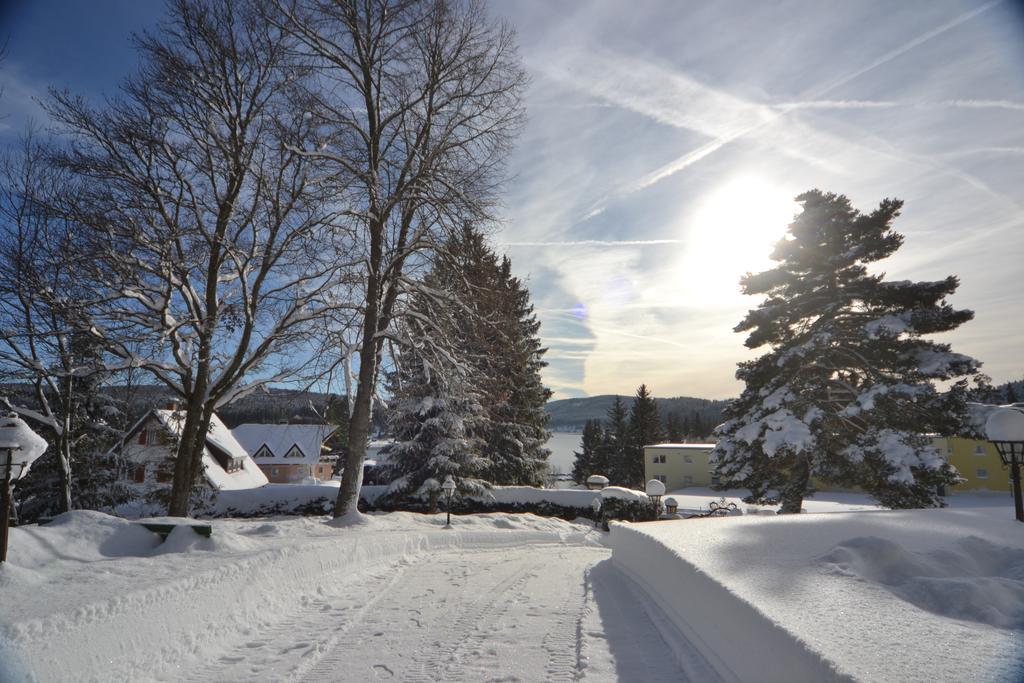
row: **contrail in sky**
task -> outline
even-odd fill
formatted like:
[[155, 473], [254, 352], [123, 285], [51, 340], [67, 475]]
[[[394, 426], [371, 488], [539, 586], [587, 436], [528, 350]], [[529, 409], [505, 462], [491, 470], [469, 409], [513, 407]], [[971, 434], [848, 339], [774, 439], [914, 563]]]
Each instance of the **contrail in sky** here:
[[677, 239], [657, 239], [655, 240], [588, 240], [566, 241], [540, 241], [518, 242], [505, 242], [500, 246], [511, 247], [546, 247], [569, 246], [606, 246], [610, 247], [627, 246], [639, 246], [673, 244], [680, 244], [685, 241]]
[[[680, 171], [712, 154], [731, 142], [768, 127], [795, 109], [803, 108], [849, 82], [897, 58], [930, 40], [966, 22], [1000, 4], [1004, 0], [993, 1], [960, 15], [937, 27], [912, 39], [900, 47], [888, 52], [866, 65], [832, 82], [810, 90], [798, 101], [767, 110], [771, 113], [756, 124], [742, 127], [730, 134], [720, 135], [699, 147], [683, 155], [635, 181], [610, 197], [600, 201], [582, 218], [581, 222], [601, 214], [607, 207], [612, 199], [618, 199], [648, 187]], [[1002, 106], [1016, 109], [1014, 102], [991, 101], [951, 100], [940, 105], [956, 107]], [[658, 119], [655, 113], [649, 111], [648, 116]], [[747, 103], [752, 110], [760, 105]], [[832, 105], [839, 105], [840, 101], [834, 101]]]

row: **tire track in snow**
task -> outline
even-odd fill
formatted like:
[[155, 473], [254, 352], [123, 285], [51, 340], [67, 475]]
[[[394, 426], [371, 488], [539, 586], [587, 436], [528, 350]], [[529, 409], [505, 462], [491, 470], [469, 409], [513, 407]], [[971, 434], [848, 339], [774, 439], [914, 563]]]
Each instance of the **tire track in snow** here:
[[258, 633], [227, 654], [222, 655], [212, 665], [203, 667], [184, 679], [192, 683], [205, 683], [211, 681], [248, 681], [287, 677], [304, 668], [309, 658], [319, 659], [318, 653], [331, 649], [339, 638], [387, 595], [389, 588], [401, 579], [409, 562], [402, 560], [373, 570], [358, 572], [330, 589], [330, 595], [304, 602], [299, 609], [285, 618], [260, 629]]
[[[494, 563], [489, 556], [518, 555], [514, 550], [486, 550], [473, 552], [459, 552], [447, 556], [423, 558], [420, 566], [411, 572], [412, 579], [399, 584], [357, 628], [352, 629], [301, 678], [308, 681], [366, 680], [392, 678], [408, 681], [434, 681], [458, 676], [459, 655], [475, 627], [489, 611], [496, 609], [503, 596], [544, 564], [543, 559], [526, 562], [521, 557], [509, 562]], [[447, 599], [442, 601], [433, 586], [445, 586]], [[458, 599], [463, 595], [478, 596], [468, 602]]]

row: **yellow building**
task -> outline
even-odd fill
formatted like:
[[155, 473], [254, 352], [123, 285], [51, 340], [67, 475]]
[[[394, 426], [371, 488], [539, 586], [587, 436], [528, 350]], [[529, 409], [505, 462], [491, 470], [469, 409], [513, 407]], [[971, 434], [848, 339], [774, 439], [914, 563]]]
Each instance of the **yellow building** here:
[[956, 437], [933, 437], [933, 443], [940, 453], [959, 473], [965, 480], [945, 493], [988, 490], [1001, 492], [1010, 490], [1010, 478], [1009, 469], [1004, 466], [993, 444], [988, 441]]
[[656, 479], [664, 483], [668, 491], [694, 486], [706, 487], [718, 482], [712, 480], [709, 457], [716, 444], [659, 444], [644, 447], [645, 480]]
[[[954, 466], [965, 481], [944, 492], [946, 495], [969, 491], [1010, 491], [1009, 469], [1004, 466], [994, 446], [988, 441], [956, 437], [933, 437], [933, 443], [943, 457]], [[656, 479], [664, 483], [668, 491], [691, 487], [707, 487], [717, 483], [717, 477], [712, 478], [709, 456], [716, 444], [659, 444], [644, 447], [645, 480]], [[815, 481], [816, 489], [823, 491], [845, 491], [854, 489], [840, 489]]]

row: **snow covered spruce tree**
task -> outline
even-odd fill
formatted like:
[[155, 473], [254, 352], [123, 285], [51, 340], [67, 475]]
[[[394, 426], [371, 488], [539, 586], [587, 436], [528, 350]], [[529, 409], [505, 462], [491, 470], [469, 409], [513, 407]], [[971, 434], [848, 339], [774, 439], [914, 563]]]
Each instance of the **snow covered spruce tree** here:
[[410, 0], [399, 2], [323, 2], [319, 0], [275, 0], [268, 19], [296, 38], [307, 61], [323, 76], [306, 101], [320, 138], [303, 152], [329, 172], [338, 204], [344, 208], [337, 236], [360, 254], [357, 351], [359, 359], [346, 458], [334, 516], [341, 517], [356, 511], [371, 420], [371, 409], [385, 342], [417, 284], [412, 271], [452, 232], [465, 222], [490, 218], [511, 143], [524, 120], [520, 97], [526, 81], [511, 28], [494, 23], [481, 3]]
[[[484, 476], [491, 483], [505, 485], [540, 485], [545, 478], [548, 450], [543, 447], [549, 436], [545, 428], [548, 418], [543, 406], [551, 393], [541, 384], [540, 369], [546, 364], [540, 359], [544, 353], [538, 335], [539, 323], [533, 313], [528, 291], [512, 274], [509, 259], [499, 258], [488, 246], [482, 233], [468, 224], [447, 239], [436, 253], [434, 266], [423, 285], [436, 292], [435, 296], [417, 296], [407, 316], [414, 312], [424, 319], [437, 320], [436, 307], [442, 296], [459, 321], [438, 329], [444, 338], [435, 337], [435, 344], [446, 344], [464, 370], [463, 384], [477, 397], [482, 408], [481, 419], [475, 422], [472, 434], [482, 440], [486, 469]], [[431, 352], [430, 345], [421, 345], [403, 352], [402, 361]]]
[[388, 375], [387, 383], [391, 399], [389, 425], [395, 441], [382, 451], [388, 462], [384, 467], [384, 475], [390, 483], [382, 502], [396, 502], [410, 497], [430, 499], [432, 508], [444, 479], [450, 475], [456, 482], [460, 494], [483, 494], [488, 485], [481, 478], [488, 464], [482, 457], [483, 440], [475, 435], [485, 418], [478, 400], [461, 380], [460, 373], [432, 366], [423, 357], [411, 356], [403, 359], [400, 367]]
[[483, 425], [484, 455], [488, 463], [486, 478], [496, 485], [541, 485], [545, 477], [549, 452], [544, 446], [550, 436], [546, 429], [549, 417], [543, 407], [552, 393], [542, 385], [540, 370], [547, 365], [541, 358], [547, 350], [542, 348], [538, 334], [540, 324], [533, 312], [528, 291], [512, 273], [508, 257], [500, 259], [487, 245], [482, 234], [467, 224], [462, 231], [446, 242], [433, 276], [462, 305], [464, 341], [461, 345], [461, 353], [471, 367], [471, 380], [479, 393], [486, 421]]
[[629, 432], [628, 415], [624, 404], [619, 396], [615, 396], [612, 406], [608, 410], [601, 444], [599, 450], [600, 455], [598, 459], [605, 469], [594, 473], [606, 475], [612, 485], [621, 485], [625, 482], [618, 477], [623, 468], [622, 461], [626, 458], [629, 447]]
[[[779, 491], [783, 513], [800, 512], [803, 499], [813, 493], [814, 480], [841, 486], [859, 486], [889, 507], [920, 507], [941, 504], [935, 489], [957, 481], [956, 472], [941, 459], [926, 434], [953, 434], [964, 421], [968, 379], [977, 375], [978, 362], [924, 336], [954, 329], [974, 316], [971, 311], [955, 309], [945, 301], [959, 286], [955, 276], [932, 282], [886, 281], [882, 274], [869, 274], [867, 266], [888, 257], [903, 244], [903, 237], [891, 228], [903, 202], [886, 199], [870, 215], [857, 212], [846, 197], [814, 190], [796, 198], [804, 206], [772, 253], [777, 267], [742, 278], [743, 293], [768, 297], [734, 329], [749, 334], [744, 344], [753, 350], [767, 345], [771, 349], [759, 358], [739, 364], [736, 376], [746, 384], [740, 398], [728, 406], [712, 459], [723, 488], [748, 488], [754, 499], [763, 499], [770, 490]], [[947, 392], [937, 391], [934, 381], [953, 381]]]
[[579, 484], [585, 483], [588, 477], [595, 474], [605, 475], [607, 468], [601, 457], [603, 455], [601, 447], [604, 436], [601, 420], [590, 419], [585, 423], [582, 435], [580, 451], [575, 453], [575, 458], [572, 473], [573, 480]]
[[305, 341], [312, 321], [333, 306], [332, 275], [339, 262], [325, 233], [324, 187], [314, 175], [315, 167], [296, 151], [310, 134], [311, 121], [291, 105], [304, 71], [289, 60], [293, 46], [290, 40], [256, 14], [253, 3], [237, 0], [172, 0], [159, 30], [136, 37], [142, 66], [122, 87], [120, 98], [109, 98], [100, 110], [71, 94], [55, 92], [49, 110], [71, 135], [70, 150], [60, 158], [64, 168], [78, 175], [81, 187], [73, 218], [85, 228], [94, 262], [79, 274], [94, 286], [90, 298], [93, 320], [87, 329], [122, 366], [143, 369], [181, 398], [186, 414], [176, 451], [169, 515], [187, 515], [193, 486], [199, 478], [206, 435], [215, 409], [261, 386], [297, 375], [307, 360], [303, 353], [279, 353]]

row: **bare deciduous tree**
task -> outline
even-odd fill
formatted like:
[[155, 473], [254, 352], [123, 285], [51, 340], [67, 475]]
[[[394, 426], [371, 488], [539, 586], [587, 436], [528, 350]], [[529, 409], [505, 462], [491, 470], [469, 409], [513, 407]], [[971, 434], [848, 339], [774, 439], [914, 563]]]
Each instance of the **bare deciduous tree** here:
[[454, 0], [276, 0], [270, 20], [296, 39], [301, 55], [318, 74], [307, 105], [320, 139], [302, 151], [331, 175], [339, 204], [345, 209], [336, 231], [360, 258], [358, 370], [343, 477], [334, 514], [339, 518], [356, 510], [382, 352], [409, 293], [418, 287], [414, 270], [441, 242], [445, 232], [461, 227], [465, 220], [490, 220], [496, 191], [503, 178], [505, 158], [524, 117], [520, 97], [526, 80], [511, 29], [490, 19], [480, 3]]
[[290, 105], [305, 72], [289, 60], [290, 39], [258, 16], [252, 2], [173, 0], [161, 29], [135, 38], [142, 57], [141, 71], [122, 86], [121, 96], [96, 109], [67, 93], [54, 93], [50, 111], [72, 134], [71, 151], [63, 157], [64, 166], [84, 180], [85, 192], [75, 217], [87, 227], [99, 257], [94, 263], [93, 334], [124, 367], [141, 367], [174, 391], [187, 412], [178, 442], [168, 514], [188, 515], [190, 492], [201, 471], [206, 434], [215, 409], [252, 390], [297, 375], [309, 358], [299, 348], [315, 320], [334, 305], [331, 289], [339, 259], [328, 250], [325, 190], [308, 158], [294, 150], [303, 148], [312, 122]]
[[44, 431], [55, 448], [59, 478], [59, 509], [64, 512], [72, 508], [71, 475], [72, 452], [76, 437], [75, 418], [81, 396], [77, 386], [102, 370], [101, 356], [80, 331], [86, 324], [88, 313], [80, 306], [82, 288], [77, 277], [75, 226], [55, 211], [55, 200], [66, 197], [71, 187], [68, 176], [47, 162], [47, 147], [30, 132], [18, 147], [7, 150], [0, 162], [0, 371], [4, 380], [0, 403], [22, 415]]

